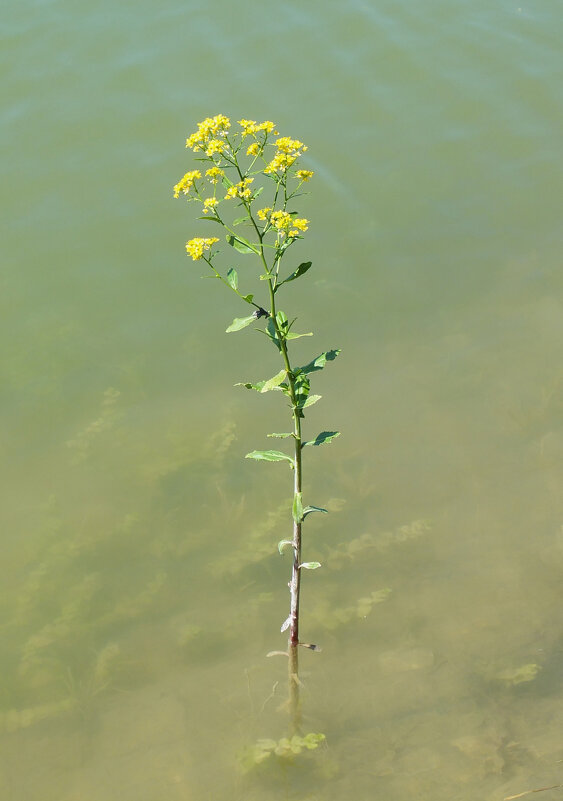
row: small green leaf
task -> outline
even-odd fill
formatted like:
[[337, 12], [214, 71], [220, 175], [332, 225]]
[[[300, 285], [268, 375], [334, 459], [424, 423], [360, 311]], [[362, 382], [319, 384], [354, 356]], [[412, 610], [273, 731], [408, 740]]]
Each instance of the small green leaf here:
[[196, 218], [199, 220], [204, 220], [221, 223], [221, 220], [216, 216], [212, 215], [212, 216], [207, 215]]
[[314, 440], [303, 442], [303, 447], [308, 446], [318, 446], [330, 442], [341, 434], [338, 432], [322, 431]]
[[280, 554], [283, 554], [283, 551], [286, 546], [293, 546], [293, 542], [289, 540], [281, 540], [278, 544], [278, 550]]
[[252, 305], [253, 300], [254, 296], [253, 294], [250, 294], [246, 295], [241, 295], [240, 297], [246, 302]]
[[333, 361], [341, 351], [340, 349], [334, 349], [321, 354], [308, 364], [298, 369], [299, 372], [307, 374], [321, 370], [325, 367], [327, 361]]
[[299, 265], [295, 271], [290, 274], [287, 278], [279, 283], [278, 287], [285, 283], [292, 281], [298, 278], [306, 273], [310, 268], [313, 262], [306, 262]]
[[266, 326], [266, 330], [265, 332], [267, 335], [275, 345], [280, 352], [281, 350], [281, 346], [276, 333], [275, 325], [273, 319], [269, 316]]
[[226, 235], [227, 242], [239, 252], [244, 254], [251, 253], [258, 253], [257, 249], [249, 242], [245, 239], [241, 237], [236, 237], [232, 235]]
[[271, 274], [267, 273], [259, 276], [259, 280], [264, 281], [273, 278], [273, 276]]
[[284, 369], [270, 379], [264, 382], [260, 392], [264, 393], [268, 391], [273, 390], [279, 389], [279, 385], [286, 379], [287, 375], [286, 370]]
[[286, 339], [289, 340], [295, 339], [307, 336], [313, 336], [313, 332], [298, 334], [300, 333], [296, 333], [290, 332], [286, 335]]
[[233, 223], [233, 227], [234, 227], [250, 219], [248, 215], [242, 217], [240, 217], [234, 220]]
[[327, 510], [323, 508], [312, 505], [310, 505], [303, 508], [303, 519], [304, 519], [310, 514], [316, 512], [324, 513], [328, 514], [328, 510]]
[[323, 397], [320, 395], [310, 395], [307, 399], [305, 403], [303, 404], [303, 408], [310, 406], [314, 404]]
[[226, 279], [229, 286], [236, 291], [238, 288], [238, 276], [237, 272], [234, 268], [230, 268], [227, 273]]
[[246, 327], [256, 321], [257, 317], [253, 314], [251, 316], [243, 318], [235, 318], [231, 324], [226, 330], [227, 333], [232, 332], [238, 331]]
[[268, 437], [277, 438], [285, 438], [293, 436], [293, 434], [291, 433], [271, 433], [267, 434]]
[[301, 492], [296, 492], [294, 496], [292, 511], [294, 522], [298, 524], [302, 521], [303, 517], [302, 494]]
[[256, 451], [246, 454], [245, 458], [249, 458], [257, 460], [272, 461], [272, 462], [279, 461], [287, 461], [293, 464], [293, 459], [283, 452], [272, 450], [266, 451]]
[[299, 569], [304, 568], [309, 570], [313, 570], [317, 569], [321, 567], [321, 563], [317, 562], [307, 562], [299, 565]]
[[245, 382], [238, 382], [233, 386], [243, 386], [248, 389], [252, 389], [256, 391], [260, 392], [263, 386], [267, 382], [263, 381], [255, 383]]

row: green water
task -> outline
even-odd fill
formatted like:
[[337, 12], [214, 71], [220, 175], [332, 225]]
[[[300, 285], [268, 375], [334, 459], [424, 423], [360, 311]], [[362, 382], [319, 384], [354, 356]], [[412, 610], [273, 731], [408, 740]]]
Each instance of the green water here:
[[[23, 0], [4, 9], [2, 28], [3, 105], [1, 321], [2, 494], [0, 628], [0, 799], [8, 801], [156, 801], [302, 799], [496, 799], [563, 782], [562, 692], [563, 436], [561, 169], [562, 21], [560, 3], [352, 1], [345, 3], [186, 2]], [[306, 435], [337, 428], [343, 436], [306, 460], [307, 502], [330, 507], [331, 516], [311, 516], [305, 553], [324, 567], [305, 576], [302, 634], [324, 650], [301, 653], [305, 729], [326, 733], [327, 745], [290, 765], [271, 761], [243, 775], [236, 757], [259, 737], [281, 738], [285, 731], [286, 661], [265, 653], [283, 648], [289, 564], [275, 545], [289, 530], [290, 477], [282, 466], [253, 464], [241, 458], [286, 423], [280, 398], [247, 393], [232, 384], [273, 375], [271, 350], [250, 330], [227, 336], [222, 331], [240, 309], [184, 255], [184, 241], [197, 233], [191, 207], [172, 199], [171, 186], [192, 166], [183, 142], [199, 120], [216, 113], [275, 121], [281, 131], [309, 145], [305, 166], [317, 172], [302, 210], [312, 223], [298, 254], [315, 267], [290, 290], [292, 310], [316, 337], [296, 344], [298, 359], [338, 346], [343, 355], [313, 383], [324, 398], [308, 415]]]

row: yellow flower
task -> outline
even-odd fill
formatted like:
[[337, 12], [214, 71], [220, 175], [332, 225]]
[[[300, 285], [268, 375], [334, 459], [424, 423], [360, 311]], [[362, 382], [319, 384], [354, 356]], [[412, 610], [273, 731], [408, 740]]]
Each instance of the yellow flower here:
[[248, 147], [247, 151], [247, 155], [251, 155], [253, 156], [257, 155], [260, 151], [260, 146], [258, 142], [255, 142]]
[[313, 171], [305, 170], [296, 170], [296, 175], [300, 180], [305, 182], [309, 180], [314, 174], [314, 172]]
[[185, 174], [183, 178], [174, 186], [174, 197], [178, 199], [180, 192], [187, 195], [194, 182], [195, 179], [201, 179], [201, 174], [198, 170], [194, 170]]
[[189, 137], [186, 141], [186, 146], [196, 151], [204, 148], [203, 146], [210, 140], [218, 136], [224, 137], [231, 125], [229, 118], [220, 114], [212, 118], [207, 118], [198, 124], [198, 130]]
[[212, 183], [217, 183], [219, 177], [225, 175], [224, 171], [220, 167], [215, 166], [207, 170], [205, 174], [209, 178]]
[[256, 131], [260, 131], [263, 130], [267, 132], [267, 133], [271, 133], [274, 129], [275, 128], [275, 124], [273, 122], [269, 121], [265, 121], [256, 126]]
[[257, 129], [256, 126], [256, 121], [250, 120], [242, 119], [237, 122], [241, 127], [243, 129], [242, 134], [243, 138], [248, 135], [255, 133]]
[[213, 156], [216, 153], [222, 153], [226, 148], [226, 144], [223, 140], [219, 139], [212, 139], [206, 143], [205, 150], [206, 155], [209, 157]]
[[283, 211], [274, 211], [270, 216], [270, 223], [274, 226], [280, 231], [284, 232], [288, 229], [292, 222], [292, 216], [287, 212]]
[[204, 252], [208, 251], [215, 242], [219, 241], [218, 238], [194, 238], [186, 243], [186, 251], [191, 256], [194, 261], [202, 258]]
[[203, 205], [203, 213], [206, 214], [210, 211], [214, 211], [219, 202], [218, 198], [212, 197], [208, 197], [210, 198], [205, 199]]
[[277, 139], [275, 143], [279, 151], [283, 153], [301, 155], [300, 151], [305, 152], [307, 148], [300, 140], [293, 140], [289, 137], [283, 137], [278, 139]]
[[292, 220], [292, 226], [304, 232], [308, 230], [308, 225], [309, 221], [304, 218], [296, 218]]
[[299, 140], [293, 140], [289, 137], [281, 137], [276, 140], [277, 151], [272, 160], [263, 171], [267, 174], [275, 172], [286, 171], [299, 157], [308, 148]]
[[243, 180], [229, 188], [224, 198], [227, 199], [238, 197], [243, 199], [247, 199], [251, 197], [252, 192], [248, 185], [253, 182], [254, 178], [244, 178]]
[[257, 215], [260, 220], [264, 221], [267, 217], [269, 212], [272, 210], [271, 207], [267, 207], [257, 211]]

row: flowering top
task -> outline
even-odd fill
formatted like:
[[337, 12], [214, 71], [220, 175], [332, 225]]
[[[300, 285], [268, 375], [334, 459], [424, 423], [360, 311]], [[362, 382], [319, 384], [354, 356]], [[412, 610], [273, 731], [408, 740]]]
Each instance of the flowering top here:
[[[195, 151], [201, 150], [212, 141], [222, 141], [216, 137], [224, 137], [231, 124], [229, 118], [220, 114], [212, 118], [207, 118], [198, 124], [198, 130], [186, 140], [186, 146]], [[207, 155], [212, 155], [212, 153], [207, 153]]]
[[198, 169], [193, 171], [186, 173], [183, 177], [174, 187], [174, 197], [178, 199], [180, 192], [186, 195], [188, 194], [190, 189], [194, 183], [195, 179], [201, 179], [201, 174]]
[[209, 250], [214, 243], [220, 241], [215, 237], [211, 238], [194, 238], [186, 243], [186, 251], [191, 256], [194, 261], [201, 259], [205, 252]]

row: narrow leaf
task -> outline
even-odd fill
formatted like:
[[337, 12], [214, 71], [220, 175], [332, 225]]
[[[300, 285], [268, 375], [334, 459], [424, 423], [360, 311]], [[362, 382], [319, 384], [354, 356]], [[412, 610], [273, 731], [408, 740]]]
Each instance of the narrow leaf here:
[[314, 404], [323, 397], [320, 395], [310, 395], [307, 399], [305, 403], [303, 404], [303, 408], [310, 406]]
[[236, 291], [238, 288], [238, 276], [237, 272], [234, 268], [230, 268], [227, 273], [226, 279], [230, 287]]
[[226, 235], [227, 242], [239, 252], [247, 254], [248, 253], [258, 253], [257, 249], [249, 242], [245, 239], [241, 237], [236, 237], [232, 235]]
[[280, 282], [279, 287], [283, 284], [294, 280], [300, 277], [306, 273], [310, 268], [312, 266], [312, 262], [306, 262], [299, 265], [295, 271], [290, 274], [284, 281]]
[[299, 568], [304, 568], [309, 570], [313, 570], [317, 569], [321, 567], [321, 563], [317, 562], [307, 562], [299, 565]]
[[303, 442], [303, 447], [308, 446], [318, 446], [330, 442], [341, 434], [338, 432], [322, 431], [314, 440]]
[[231, 324], [226, 330], [227, 333], [232, 332], [238, 331], [246, 327], [256, 321], [257, 317], [253, 314], [251, 316], [243, 318], [235, 318]]
[[252, 389], [256, 391], [260, 392], [263, 386], [267, 382], [261, 381], [254, 384], [249, 382], [238, 382], [233, 386], [243, 386], [248, 389]]
[[280, 352], [281, 350], [281, 346], [279, 341], [277, 335], [274, 322], [272, 318], [270, 317], [267, 322], [266, 326], [266, 330], [265, 332], [267, 335], [275, 345]]
[[316, 512], [324, 513], [328, 514], [328, 510], [327, 510], [323, 508], [311, 505], [304, 507], [303, 512], [303, 519], [304, 519], [310, 514]]
[[291, 623], [291, 616], [289, 616], [284, 622], [281, 627], [280, 630], [282, 633], [288, 629]]
[[299, 371], [306, 374], [321, 370], [325, 367], [327, 361], [333, 361], [341, 351], [340, 349], [334, 349], [321, 354], [312, 361], [299, 369]]
[[294, 496], [293, 504], [292, 509], [292, 513], [294, 521], [298, 524], [302, 521], [303, 517], [302, 494], [301, 492], [296, 492]]
[[279, 386], [284, 380], [287, 376], [286, 370], [284, 369], [270, 379], [264, 382], [260, 392], [264, 393], [268, 391], [279, 389]]
[[268, 437], [277, 438], [285, 438], [293, 436], [293, 434], [291, 433], [271, 433], [267, 434]]
[[221, 220], [216, 216], [212, 215], [212, 216], [207, 215], [196, 218], [199, 220], [204, 220], [221, 223]]
[[234, 227], [250, 219], [248, 215], [242, 217], [240, 217], [234, 220], [233, 223], [233, 227]]
[[280, 554], [283, 554], [283, 551], [286, 546], [293, 546], [293, 542], [289, 540], [281, 540], [278, 544], [278, 550]]
[[272, 450], [266, 451], [254, 451], [247, 454], [245, 458], [249, 458], [257, 460], [272, 461], [287, 461], [293, 464], [293, 459], [283, 452]]
[[298, 334], [300, 333], [296, 333], [290, 332], [286, 335], [286, 339], [289, 340], [295, 339], [307, 336], [313, 336], [313, 332]]

